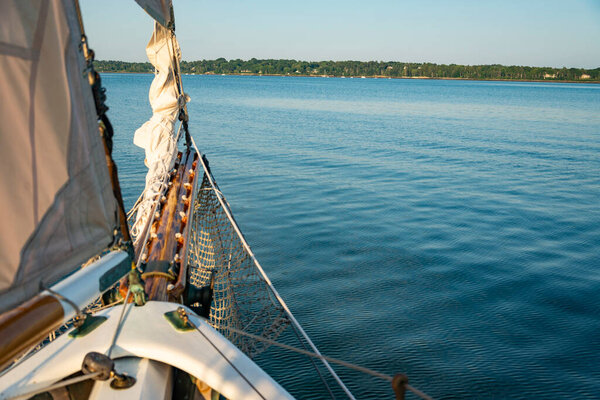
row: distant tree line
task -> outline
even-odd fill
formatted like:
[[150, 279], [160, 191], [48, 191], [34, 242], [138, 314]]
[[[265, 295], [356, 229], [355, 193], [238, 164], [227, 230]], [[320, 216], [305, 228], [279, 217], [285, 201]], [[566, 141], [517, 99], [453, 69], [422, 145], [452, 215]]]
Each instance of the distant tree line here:
[[140, 73], [144, 73], [153, 72], [154, 70], [153, 66], [148, 62], [141, 63], [135, 62], [111, 61], [105, 61], [95, 60], [94, 65], [95, 69], [99, 72], [123, 72]]
[[[488, 80], [544, 80], [567, 81], [600, 81], [600, 68], [592, 69], [516, 66], [490, 65], [467, 65], [423, 63], [415, 63], [372, 61], [367, 62], [355, 61], [323, 61], [311, 62], [307, 61], [267, 59], [263, 60], [253, 58], [249, 60], [219, 58], [215, 60], [187, 61], [181, 61], [181, 72], [189, 74], [233, 74], [282, 75], [354, 77], [429, 78], [454, 78]], [[154, 67], [149, 63], [134, 63], [118, 61], [95, 61], [96, 69], [100, 72], [136, 72], [141, 73], [152, 72]]]

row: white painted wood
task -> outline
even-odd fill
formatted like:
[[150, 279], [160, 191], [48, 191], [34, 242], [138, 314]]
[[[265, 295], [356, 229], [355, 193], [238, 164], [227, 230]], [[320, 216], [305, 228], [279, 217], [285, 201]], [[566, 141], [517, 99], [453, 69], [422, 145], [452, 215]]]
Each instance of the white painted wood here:
[[[184, 332], [176, 331], [164, 317], [164, 313], [175, 310], [181, 305], [173, 303], [152, 301], [141, 307], [136, 307], [131, 304], [127, 305], [122, 325], [112, 353], [113, 359], [132, 356], [154, 360], [176, 367], [196, 377], [229, 399], [288, 399], [292, 398], [284, 389], [229, 341], [215, 330], [204, 320], [186, 308], [190, 318], [203, 334], [195, 330]], [[96, 313], [109, 319], [89, 334], [81, 338], [73, 339], [64, 334], [0, 378], [0, 399], [7, 399], [16, 395], [46, 386], [80, 370], [84, 355], [92, 351], [106, 353], [111, 343], [123, 305], [115, 307]]]
[[[65, 297], [82, 309], [96, 299], [101, 293], [99, 289], [99, 281], [100, 277], [112, 268], [124, 261], [128, 256], [126, 252], [122, 251], [112, 251], [93, 263], [77, 271], [73, 274], [51, 287], [51, 290]], [[76, 310], [67, 302], [61, 299], [60, 301], [64, 311], [64, 320], [67, 321], [76, 315]], [[53, 295], [45, 290], [42, 294]]]
[[89, 400], [170, 400], [172, 396], [173, 373], [172, 368], [166, 364], [145, 358], [129, 357], [115, 360], [115, 369], [120, 373], [125, 373], [136, 378], [136, 382], [131, 388], [117, 390], [110, 388], [110, 380], [106, 381], [97, 381], [94, 386], [90, 395]]
[[[216, 186], [202, 156], [200, 155], [199, 159], [207, 177], [209, 180], [217, 198], [220, 203], [223, 210], [227, 216], [232, 226], [236, 232], [240, 241], [253, 262], [279, 303], [287, 314], [291, 322], [297, 329], [309, 345], [315, 354], [322, 356], [321, 353], [292, 313], [283, 299], [273, 285], [260, 264], [256, 258], [232, 215], [228, 204], [224, 199], [221, 192], [215, 188]], [[320, 357], [320, 360], [327, 369], [343, 391], [344, 391], [349, 399], [356, 400], [354, 396], [334, 370], [326, 359]], [[192, 137], [192, 141], [197, 152], [201, 154], [195, 144]]]

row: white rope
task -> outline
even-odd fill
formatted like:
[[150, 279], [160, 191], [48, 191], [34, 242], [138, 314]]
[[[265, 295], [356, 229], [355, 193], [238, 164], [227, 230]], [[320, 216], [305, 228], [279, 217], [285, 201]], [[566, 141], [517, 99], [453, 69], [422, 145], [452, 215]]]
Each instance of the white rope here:
[[216, 351], [220, 354], [222, 358], [226, 360], [230, 365], [238, 374], [239, 376], [243, 378], [246, 382], [262, 399], [267, 399], [263, 395], [253, 384], [250, 379], [247, 378], [226, 355], [221, 350], [195, 323], [188, 318], [184, 311], [185, 320], [203, 336], [205, 340], [209, 342]]
[[[393, 382], [393, 377], [389, 375], [355, 364], [339, 359], [308, 351], [284, 344], [271, 339], [249, 333], [232, 327], [228, 327], [229, 330], [235, 333], [249, 337], [255, 340], [264, 342], [278, 347], [325, 361], [328, 361], [381, 379], [389, 382]], [[433, 400], [432, 397], [417, 389], [405, 382], [404, 387], [412, 392], [424, 400]], [[196, 330], [204, 335], [199, 327], [188, 317], [186, 312], [183, 311], [186, 321], [193, 326]]]
[[63, 295], [55, 291], [50, 288], [43, 285], [42, 284], [43, 289], [49, 293], [59, 301], [63, 301], [73, 308], [77, 317], [81, 317], [83, 314], [78, 305], [74, 302]]
[[142, 200], [143, 196], [145, 192], [145, 189], [144, 189], [141, 194], [136, 201], [133, 206], [128, 212], [127, 214], [127, 218], [130, 219], [131, 217], [135, 212], [138, 208]]
[[[368, 368], [331, 357], [311, 352], [288, 345], [266, 338], [243, 331], [232, 327], [228, 327], [229, 330], [235, 333], [249, 337], [258, 341], [260, 341], [298, 353], [323, 360], [325, 360], [372, 376], [391, 382], [393, 381], [393, 377]], [[403, 385], [409, 390], [424, 400], [432, 400], [432, 397], [406, 383]], [[189, 321], [196, 329], [200, 330], [193, 322]]]
[[324, 360], [350, 368], [379, 378], [391, 382], [393, 377], [373, 370], [338, 359], [320, 354], [318, 354], [288, 345], [266, 338], [243, 331], [228, 326], [228, 329], [234, 332], [251, 338], [255, 340], [260, 341], [295, 352], [319, 359]]
[[[205, 173], [208, 178], [211, 185], [215, 190], [215, 193], [226, 215], [237, 234], [243, 246], [273, 294], [288, 316], [290, 320], [302, 335], [312, 349], [317, 355], [321, 355], [318, 349], [293, 315], [285, 302], [274, 287], [250, 248], [237, 224], [230, 213], [229, 208], [225, 203], [220, 192], [216, 187], [207, 167], [204, 162], [203, 157], [199, 157]], [[326, 359], [322, 358], [320, 359], [336, 381], [349, 398], [355, 400], [355, 398], [333, 369]], [[192, 142], [197, 152], [200, 153], [196, 146], [195, 142], [192, 137]]]
[[210, 191], [211, 190], [219, 193], [222, 197], [225, 202], [229, 208], [231, 208], [230, 205], [224, 195], [220, 190], [215, 187], [212, 187], [208, 188], [201, 188], [200, 190]]
[[113, 336], [111, 344], [107, 352], [107, 357], [109, 357], [110, 358], [112, 351], [116, 343], [120, 329], [122, 325], [123, 319], [125, 312], [125, 310], [129, 304], [128, 302], [129, 296], [131, 292], [131, 283], [129, 283], [128, 288], [127, 294], [126, 294], [118, 322], [117, 323]]

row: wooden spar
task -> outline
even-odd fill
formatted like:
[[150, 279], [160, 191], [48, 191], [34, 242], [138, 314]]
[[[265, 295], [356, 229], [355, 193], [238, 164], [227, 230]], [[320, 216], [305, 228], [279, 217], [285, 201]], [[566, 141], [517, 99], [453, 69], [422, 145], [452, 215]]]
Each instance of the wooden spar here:
[[191, 169], [186, 169], [186, 173], [184, 180], [185, 195], [187, 198], [187, 209], [184, 208], [183, 212], [183, 216], [180, 233], [181, 233], [183, 239], [183, 243], [179, 243], [177, 255], [180, 263], [180, 268], [178, 278], [176, 283], [171, 291], [171, 294], [178, 298], [182, 294], [186, 286], [187, 272], [187, 260], [186, 256], [189, 239], [192, 214], [193, 214], [194, 200], [194, 196], [198, 179], [197, 175], [198, 154], [194, 154], [194, 158]]
[[[169, 184], [169, 188], [166, 194], [166, 199], [161, 209], [161, 214], [157, 224], [156, 236], [148, 243], [148, 252], [147, 263], [154, 261], [172, 261], [172, 258], [165, 259], [166, 248], [170, 241], [170, 229], [173, 224], [175, 215], [175, 209], [177, 205], [177, 190], [182, 178], [181, 166], [185, 164], [185, 160], [181, 160], [183, 161], [179, 166], [175, 174]], [[165, 276], [155, 275], [150, 276], [144, 275], [145, 281], [145, 290], [147, 294], [148, 300], [168, 301], [168, 297], [167, 288], [168, 280]]]
[[[192, 196], [192, 188], [196, 175], [197, 160], [198, 156], [193, 150], [186, 150], [185, 154], [180, 157], [180, 162], [171, 178], [161, 209], [152, 228], [153, 233], [145, 249], [147, 255], [144, 260], [148, 265], [150, 262], [163, 261], [170, 263], [181, 262], [184, 257], [180, 253], [187, 239], [183, 236], [187, 222], [190, 217], [191, 208], [190, 200]], [[163, 273], [144, 272], [145, 288], [148, 300], [169, 301], [168, 287], [170, 280], [167, 274]], [[181, 272], [185, 273], [185, 269], [180, 267], [176, 286], [171, 287], [176, 290], [171, 293], [175, 300], [182, 293], [184, 285], [180, 281], [185, 282], [185, 276], [181, 276]]]
[[0, 366], [0, 370], [5, 367], [19, 355], [32, 346], [42, 341], [51, 331], [55, 329], [63, 323], [64, 310], [59, 300], [52, 296], [46, 295], [39, 295], [0, 316]]
[[[17, 307], [0, 315], [0, 371], [19, 355], [41, 341], [59, 326], [72, 318], [101, 294], [101, 281], [115, 271], [129, 270], [131, 263], [128, 253], [123, 251], [112, 251], [104, 256], [51, 286], [50, 290], [41, 293]], [[50, 292], [67, 294], [68, 300], [60, 295], [50, 295]]]

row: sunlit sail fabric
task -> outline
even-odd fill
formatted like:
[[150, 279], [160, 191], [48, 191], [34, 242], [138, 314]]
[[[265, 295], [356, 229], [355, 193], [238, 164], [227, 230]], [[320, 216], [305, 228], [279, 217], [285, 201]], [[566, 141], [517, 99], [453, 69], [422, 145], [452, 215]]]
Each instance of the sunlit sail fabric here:
[[112, 190], [103, 147], [99, 133], [94, 102], [86, 74], [86, 63], [80, 48], [81, 34], [74, 3], [68, 0], [1, 0], [0, 5], [0, 219], [2, 223], [2, 236], [0, 242], [0, 312], [5, 311], [37, 294], [41, 282], [48, 284], [66, 275], [112, 242], [114, 229], [117, 225], [117, 207]]
[[148, 168], [146, 179], [146, 185], [137, 214], [136, 221], [132, 228], [132, 233], [138, 241], [146, 225], [156, 196], [161, 192], [165, 177], [171, 167], [177, 148], [176, 137], [174, 129], [179, 112], [184, 100], [180, 95], [174, 73], [174, 58], [181, 59], [181, 52], [176, 38], [170, 31], [159, 24], [155, 23], [154, 32], [147, 46], [146, 51], [149, 60], [155, 68], [156, 73], [149, 91], [149, 99], [153, 112], [151, 119], [143, 124], [134, 134], [134, 144], [145, 149], [145, 162]]
[[171, 0], [135, 0], [151, 17], [164, 27], [167, 28], [172, 24], [171, 7]]

